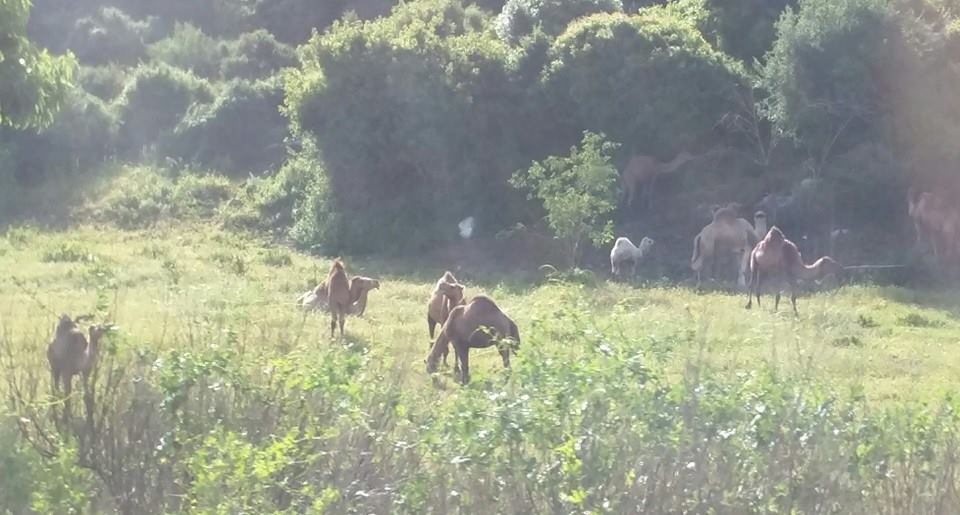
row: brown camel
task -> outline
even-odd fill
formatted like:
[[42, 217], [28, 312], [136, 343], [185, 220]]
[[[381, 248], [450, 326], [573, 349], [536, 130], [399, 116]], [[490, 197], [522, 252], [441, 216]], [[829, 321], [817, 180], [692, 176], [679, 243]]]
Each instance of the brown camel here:
[[340, 339], [344, 338], [344, 326], [345, 318], [350, 309], [351, 299], [350, 282], [348, 279], [343, 263], [341, 259], [336, 259], [333, 264], [328, 275], [326, 283], [328, 286], [328, 307], [331, 313], [331, 338], [333, 338], [336, 327], [339, 321]]
[[452, 309], [457, 306], [465, 303], [464, 296], [464, 286], [458, 282], [454, 275], [447, 270], [442, 277], [438, 280], [432, 293], [431, 299], [428, 301], [427, 312], [428, 329], [432, 346], [436, 325], [443, 325]]
[[626, 200], [626, 206], [631, 207], [636, 196], [640, 194], [642, 206], [649, 208], [652, 203], [652, 192], [654, 184], [657, 178], [662, 175], [673, 173], [695, 157], [687, 151], [681, 151], [674, 159], [665, 163], [646, 155], [638, 154], [633, 156], [628, 162], [622, 174], [623, 195]]
[[[350, 279], [351, 303], [348, 313], [350, 315], [363, 316], [368, 299], [369, 292], [375, 289], [379, 289], [380, 283], [376, 280], [368, 277], [356, 276]], [[328, 300], [329, 295], [326, 281], [317, 285], [317, 286], [298, 297], [297, 301], [303, 309], [329, 311]]]
[[[459, 370], [461, 383], [465, 385], [469, 382], [469, 348], [486, 348], [492, 346], [501, 338], [511, 338], [518, 346], [520, 341], [517, 325], [501, 311], [493, 300], [483, 295], [475, 296], [469, 303], [454, 307], [443, 325], [437, 339], [426, 360], [427, 373], [432, 373], [436, 371], [440, 357], [452, 342], [455, 352], [455, 371]], [[500, 349], [504, 367], [509, 368], [509, 363], [510, 348], [503, 345]]]
[[[802, 279], [807, 280], [818, 279], [830, 274], [839, 274], [843, 269], [841, 265], [829, 256], [820, 257], [812, 266], [804, 264], [799, 250], [795, 244], [786, 238], [778, 228], [774, 226], [752, 251], [750, 257], [751, 280], [746, 309], [751, 309], [754, 294], [759, 308], [762, 283], [766, 276], [786, 278], [791, 290], [791, 302], [794, 314], [798, 315], [796, 304], [796, 279]], [[778, 287], [775, 297], [774, 311], [777, 311], [780, 298], [780, 291]]]
[[750, 251], [755, 243], [762, 237], [758, 232], [766, 230], [766, 216], [761, 210], [754, 214], [754, 226], [742, 218], [737, 217], [737, 204], [732, 204], [715, 210], [712, 222], [704, 227], [694, 240], [694, 246], [690, 267], [696, 272], [698, 289], [705, 269], [710, 268], [711, 276], [715, 276], [716, 260], [730, 252], [736, 256], [738, 265], [737, 280], [739, 286], [745, 286]]
[[98, 356], [100, 337], [112, 328], [111, 324], [94, 325], [89, 328], [89, 341], [77, 324], [67, 314], [62, 314], [59, 319], [53, 339], [48, 345], [47, 356], [51, 371], [53, 389], [57, 391], [62, 384], [65, 396], [69, 397], [72, 391], [72, 380], [75, 375], [81, 375], [84, 389], [88, 386], [88, 379], [95, 366]]

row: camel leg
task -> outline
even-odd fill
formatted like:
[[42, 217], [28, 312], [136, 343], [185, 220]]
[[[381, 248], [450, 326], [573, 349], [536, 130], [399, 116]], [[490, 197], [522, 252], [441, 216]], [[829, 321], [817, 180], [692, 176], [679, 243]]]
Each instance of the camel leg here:
[[637, 265], [637, 261], [635, 258], [632, 262], [631, 275], [631, 279], [634, 279], [636, 275]]
[[750, 285], [748, 289], [748, 302], [745, 308], [749, 310], [752, 306], [754, 291], [756, 291], [758, 307], [760, 302], [759, 295], [760, 278], [759, 269], [755, 269], [751, 271], [751, 280]]
[[464, 385], [468, 384], [469, 380], [469, 348], [461, 345], [456, 345], [455, 349], [459, 357], [461, 364], [461, 384]]
[[797, 285], [796, 281], [792, 276], [788, 280], [790, 286], [791, 294], [791, 302], [795, 317], [799, 316], [796, 304], [797, 292]]
[[339, 331], [340, 339], [343, 340], [344, 338], [344, 327], [346, 315], [345, 311], [341, 311], [338, 315]]
[[780, 300], [781, 294], [782, 284], [781, 287], [778, 287], [775, 297], [775, 301], [774, 312], [776, 313], [778, 310], [778, 305]]
[[432, 343], [434, 339], [435, 328], [438, 322], [433, 319], [429, 314], [427, 318], [429, 334], [431, 341], [430, 347], [432, 347]]
[[331, 306], [330, 338], [333, 339], [335, 336], [335, 332], [337, 320], [337, 311], [335, 307]]
[[503, 362], [505, 368], [510, 368], [510, 353], [509, 349], [505, 348], [501, 350], [500, 351], [500, 352]]

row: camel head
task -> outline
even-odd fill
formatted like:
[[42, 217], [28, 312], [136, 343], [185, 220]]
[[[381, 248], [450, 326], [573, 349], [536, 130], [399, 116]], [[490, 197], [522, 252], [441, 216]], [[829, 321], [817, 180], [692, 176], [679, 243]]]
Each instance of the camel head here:
[[331, 267], [330, 273], [337, 271], [343, 272], [345, 270], [344, 265], [342, 258], [337, 258], [333, 263]]
[[774, 226], [769, 229], [769, 230], [764, 238], [764, 242], [771, 243], [781, 243], [785, 241], [785, 237], [781, 230], [778, 227]]
[[644, 237], [641, 241], [638, 247], [639, 252], [643, 255], [647, 254], [650, 250], [655, 244], [655, 240], [649, 237]]
[[463, 299], [464, 285], [457, 283], [452, 283], [442, 282], [438, 284], [438, 288], [441, 293], [455, 303]]

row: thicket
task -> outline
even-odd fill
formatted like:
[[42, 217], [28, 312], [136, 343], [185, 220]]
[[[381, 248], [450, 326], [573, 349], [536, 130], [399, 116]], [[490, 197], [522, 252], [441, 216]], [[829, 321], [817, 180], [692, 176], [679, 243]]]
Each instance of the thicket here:
[[[73, 92], [50, 135], [10, 137], [4, 153], [17, 164], [4, 180], [28, 186], [111, 157], [195, 165], [236, 174], [255, 173], [274, 178], [286, 158], [324, 177], [296, 183], [310, 188], [294, 194], [309, 208], [284, 217], [298, 244], [331, 252], [411, 251], [457, 236], [454, 221], [475, 215], [482, 238], [519, 222], [545, 230], [544, 211], [530, 204], [507, 183], [514, 171], [566, 151], [588, 129], [623, 144], [612, 162], [620, 169], [633, 153], [645, 153], [666, 161], [682, 149], [699, 152], [725, 145], [734, 151], [722, 160], [692, 165], [682, 178], [665, 180], [663, 195], [679, 200], [656, 217], [675, 225], [685, 205], [736, 200], [752, 205], [766, 192], [790, 193], [802, 179], [814, 175], [834, 193], [833, 227], [878, 223], [874, 213], [902, 213], [902, 189], [909, 181], [953, 189], [958, 108], [950, 90], [956, 79], [956, 18], [948, 4], [934, 1], [856, 0], [840, 3], [816, 0], [732, 4], [707, 0], [683, 0], [650, 6], [648, 2], [520, 0], [466, 6], [458, 0], [419, 0], [398, 5], [386, 0], [330, 2], [320, 8], [299, 0], [277, 2], [222, 0], [199, 6], [179, 1], [160, 4], [127, 0], [108, 8], [86, 0], [64, 5], [38, 0], [29, 27], [31, 37], [56, 50], [71, 49], [79, 58], [78, 84], [105, 105]], [[39, 143], [55, 140], [54, 148], [78, 155], [68, 167], [60, 153], [26, 160]], [[631, 222], [636, 213], [619, 210], [613, 220], [620, 225]], [[79, 127], [75, 112], [85, 112], [90, 119]], [[297, 56], [287, 43], [303, 43]], [[407, 235], [401, 242], [389, 237], [397, 231]], [[896, 224], [898, 216], [890, 215], [884, 225]], [[275, 85], [284, 80], [283, 99]]]
[[639, 340], [597, 331], [573, 311], [562, 310], [529, 326], [521, 356], [509, 371], [496, 369], [456, 395], [438, 401], [432, 386], [410, 390], [354, 350], [333, 345], [322, 352], [294, 347], [274, 330], [258, 334], [259, 346], [244, 345], [241, 331], [228, 326], [198, 326], [197, 333], [162, 352], [119, 331], [106, 344], [89, 415], [77, 398], [71, 424], [62, 422], [62, 405], [45, 402], [45, 376], [36, 358], [20, 353], [18, 341], [0, 340], [9, 418], [0, 419], [0, 496], [13, 511], [111, 511], [147, 513], [245, 511], [291, 513], [563, 512], [668, 513], [708, 511], [721, 506], [729, 513], [945, 513], [957, 507], [957, 406], [950, 399], [932, 406], [884, 408], [870, 404], [855, 392], [837, 394], [806, 379], [763, 369], [734, 376], [692, 363], [679, 383], [661, 377], [657, 353]]

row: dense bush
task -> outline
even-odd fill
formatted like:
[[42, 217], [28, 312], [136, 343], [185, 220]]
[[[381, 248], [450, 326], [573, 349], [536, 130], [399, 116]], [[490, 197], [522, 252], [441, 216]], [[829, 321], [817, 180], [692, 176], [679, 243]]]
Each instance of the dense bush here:
[[[881, 114], [884, 102], [881, 82], [878, 75], [888, 57], [896, 54], [900, 39], [891, 13], [885, 0], [854, 0], [847, 2], [832, 2], [824, 0], [810, 0], [803, 3], [798, 11], [789, 10], [777, 24], [778, 38], [768, 58], [764, 73], [764, 86], [771, 96], [768, 103], [770, 119], [783, 131], [794, 135], [822, 161], [830, 151], [838, 151], [867, 137], [872, 120]], [[833, 148], [838, 142], [841, 148]]]
[[554, 42], [549, 55], [550, 61], [543, 79], [546, 99], [551, 112], [565, 114], [556, 123], [571, 133], [586, 129], [606, 133], [612, 140], [624, 142], [624, 150], [668, 157], [708, 133], [732, 106], [733, 94], [740, 80], [739, 70], [722, 54], [711, 48], [703, 39], [692, 22], [667, 9], [657, 7], [645, 9], [633, 17], [623, 14], [597, 14], [577, 21]]
[[146, 56], [146, 44], [154, 38], [154, 19], [142, 20], [134, 20], [117, 8], [104, 7], [97, 14], [78, 19], [66, 45], [74, 52], [82, 63], [100, 65], [113, 62], [128, 65], [133, 65]]
[[121, 143], [126, 153], [137, 153], [145, 146], [155, 144], [172, 131], [195, 102], [204, 103], [213, 101], [213, 93], [209, 84], [190, 73], [164, 65], [156, 66], [141, 66], [134, 70], [128, 80], [121, 95], [116, 102], [116, 107], [122, 128]]
[[295, 51], [288, 45], [278, 42], [274, 36], [265, 30], [260, 30], [242, 34], [237, 39], [223, 43], [225, 56], [220, 63], [220, 73], [225, 79], [238, 78], [246, 78], [250, 79], [268, 77], [280, 69], [296, 65]]
[[226, 84], [213, 103], [195, 106], [175, 128], [169, 142], [161, 150], [166, 155], [173, 156], [231, 173], [260, 173], [281, 163], [285, 155], [284, 139], [288, 132], [287, 122], [280, 112], [284, 92], [277, 79], [255, 83], [239, 80]]
[[507, 0], [497, 19], [496, 30], [500, 37], [506, 41], [515, 44], [536, 31], [541, 31], [549, 36], [554, 37], [562, 33], [572, 21], [591, 14], [623, 12], [622, 0]]
[[[288, 111], [299, 128], [315, 136], [328, 171], [335, 211], [352, 221], [339, 229], [345, 245], [402, 245], [411, 249], [456, 230], [450, 222], [476, 212], [506, 188], [506, 177], [519, 166], [514, 149], [518, 139], [508, 121], [521, 114], [519, 97], [508, 76], [508, 48], [485, 33], [476, 31], [473, 9], [463, 9], [456, 0], [437, 0], [407, 4], [397, 8], [390, 17], [371, 22], [350, 22], [337, 25], [328, 35], [313, 38], [302, 50], [303, 67], [289, 78], [286, 89]], [[405, 242], [387, 237], [398, 231], [409, 234]], [[414, 233], [403, 228], [418, 227]]]
[[218, 75], [221, 61], [223, 54], [220, 42], [205, 34], [198, 28], [188, 23], [177, 23], [169, 36], [149, 46], [147, 52], [150, 58], [177, 68], [188, 70], [202, 77], [212, 78]]
[[80, 66], [79, 70], [78, 83], [85, 91], [96, 96], [104, 101], [109, 102], [115, 99], [122, 91], [127, 79], [127, 72], [125, 68], [116, 64], [112, 64], [104, 66]]

